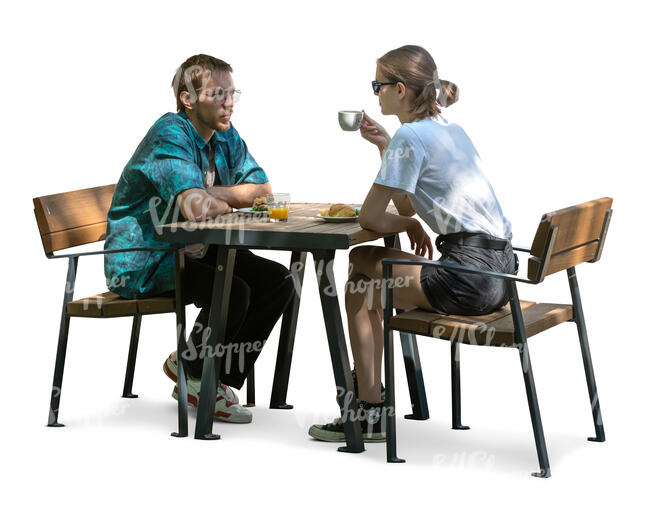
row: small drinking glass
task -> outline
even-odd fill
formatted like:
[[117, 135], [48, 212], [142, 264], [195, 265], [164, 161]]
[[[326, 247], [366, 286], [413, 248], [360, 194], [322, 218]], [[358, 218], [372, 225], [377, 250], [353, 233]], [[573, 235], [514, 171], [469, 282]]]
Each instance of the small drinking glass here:
[[269, 218], [270, 222], [283, 222], [287, 221], [290, 207], [290, 193], [273, 193], [266, 195]]

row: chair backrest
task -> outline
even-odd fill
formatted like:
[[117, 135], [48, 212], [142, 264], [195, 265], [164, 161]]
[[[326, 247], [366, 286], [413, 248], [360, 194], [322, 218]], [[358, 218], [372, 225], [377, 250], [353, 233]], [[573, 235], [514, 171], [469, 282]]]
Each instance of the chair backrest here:
[[105, 236], [107, 225], [107, 215], [111, 205], [113, 195], [116, 185], [113, 184], [39, 197], [33, 199], [35, 214], [45, 253], [48, 255], [55, 251], [103, 240]]
[[611, 215], [612, 198], [604, 197], [577, 205], [552, 212], [543, 215], [531, 247], [528, 268], [528, 279], [540, 282], [545, 276], [567, 269], [585, 261], [594, 262], [600, 258]]

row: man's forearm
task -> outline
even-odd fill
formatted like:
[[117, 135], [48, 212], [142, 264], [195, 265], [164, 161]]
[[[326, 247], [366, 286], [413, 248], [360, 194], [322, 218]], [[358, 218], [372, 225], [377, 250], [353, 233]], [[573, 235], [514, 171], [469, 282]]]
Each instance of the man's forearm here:
[[224, 201], [233, 208], [240, 208], [252, 206], [253, 202], [256, 197], [262, 196], [272, 192], [271, 187], [269, 183], [260, 184], [248, 183], [231, 186], [214, 186], [206, 190], [212, 196]]
[[178, 196], [178, 205], [185, 219], [192, 221], [199, 222], [232, 212], [232, 207], [224, 201], [207, 193], [203, 188], [192, 188], [181, 192]]

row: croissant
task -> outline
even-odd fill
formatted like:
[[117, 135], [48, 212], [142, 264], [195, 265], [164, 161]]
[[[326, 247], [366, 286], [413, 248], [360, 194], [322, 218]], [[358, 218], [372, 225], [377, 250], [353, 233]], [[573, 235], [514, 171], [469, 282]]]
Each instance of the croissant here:
[[330, 207], [329, 212], [329, 217], [352, 217], [356, 216], [355, 210], [351, 207], [347, 205], [338, 203], [340, 204], [335, 204]]

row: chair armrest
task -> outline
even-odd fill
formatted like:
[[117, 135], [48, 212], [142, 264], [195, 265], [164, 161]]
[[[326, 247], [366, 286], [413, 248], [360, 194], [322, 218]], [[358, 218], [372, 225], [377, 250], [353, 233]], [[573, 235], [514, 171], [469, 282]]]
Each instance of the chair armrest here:
[[88, 252], [74, 253], [62, 255], [58, 255], [46, 254], [47, 258], [53, 259], [56, 258], [70, 258], [90, 255], [105, 254], [122, 252], [137, 251], [147, 251], [154, 252], [158, 251], [163, 252], [173, 252], [177, 249], [173, 248], [154, 248], [138, 247], [136, 248], [130, 248], [118, 249], [104, 250]]
[[412, 259], [402, 259], [388, 258], [382, 260], [382, 265], [422, 265], [420, 266], [430, 265], [439, 267], [454, 271], [480, 274], [488, 276], [516, 282], [520, 282], [530, 284], [538, 284], [537, 282], [529, 279], [518, 278], [512, 274], [508, 274], [483, 270], [471, 267], [449, 263], [436, 261]]
[[513, 250], [523, 252], [530, 252], [530, 248], [528, 248], [521, 246], [514, 246], [513, 244], [512, 248]]

